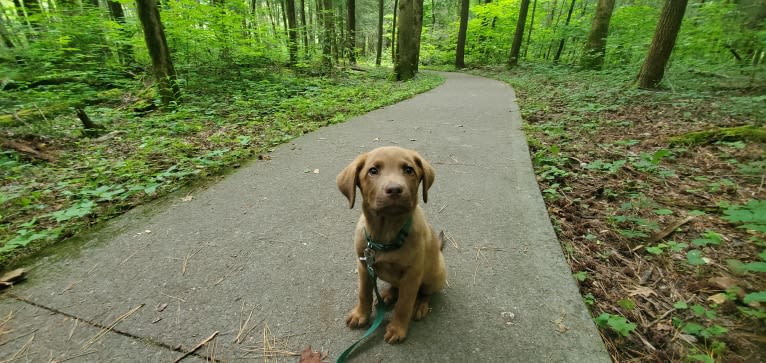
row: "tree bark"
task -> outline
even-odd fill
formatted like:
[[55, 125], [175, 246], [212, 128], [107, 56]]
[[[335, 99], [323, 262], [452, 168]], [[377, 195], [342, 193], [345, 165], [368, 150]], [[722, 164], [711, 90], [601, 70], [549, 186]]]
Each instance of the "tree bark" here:
[[302, 34], [303, 48], [304, 58], [309, 59], [309, 39], [308, 37], [309, 27], [307, 23], [305, 8], [305, 0], [300, 0], [300, 11], [299, 11], [302, 29]]
[[467, 35], [467, 27], [469, 8], [470, 3], [469, 0], [461, 0], [460, 17], [459, 27], [456, 50], [456, 54], [455, 67], [460, 69], [461, 68], [465, 68], [464, 56], [465, 54], [465, 46]]
[[520, 10], [516, 28], [508, 62], [509, 67], [514, 67], [518, 65], [518, 60], [520, 52], [521, 45], [523, 38], [526, 21], [530, 0], [522, 0], [520, 6]]
[[531, 35], [533, 30], [534, 24], [535, 14], [536, 10], [537, 0], [533, 0], [533, 6], [531, 16], [530, 24], [528, 32], [526, 45], [524, 50], [523, 57], [526, 59], [527, 52], [530, 46], [531, 39]]
[[378, 0], [378, 21], [376, 53], [376, 65], [380, 67], [382, 59], [383, 39], [383, 32], [384, 10], [384, 0]]
[[394, 65], [394, 70], [397, 81], [405, 81], [414, 77], [418, 70], [418, 66], [420, 39], [422, 24], [422, 8], [423, 0], [399, 0], [399, 10], [398, 45], [397, 58]]
[[398, 4], [399, 0], [394, 0], [393, 19], [391, 34], [391, 47], [392, 63], [395, 63], [397, 58], [397, 52], [398, 50], [397, 45], [398, 41], [397, 36], [397, 31], [396, 33], [397, 28]]
[[126, 28], [126, 26], [124, 10], [120, 2], [112, 0], [108, 0], [107, 3], [111, 15], [114, 21], [120, 24], [121, 27], [120, 34], [123, 38], [118, 46], [118, 54], [120, 61], [123, 65], [126, 65], [134, 62], [132, 45], [129, 43], [130, 36], [129, 32]]
[[603, 67], [606, 49], [606, 45], [610, 20], [614, 9], [615, 0], [598, 0], [598, 2], [592, 24], [587, 43], [580, 62], [581, 68], [597, 70]]
[[289, 65], [292, 66], [297, 63], [297, 52], [298, 42], [297, 25], [295, 7], [295, 0], [285, 0], [285, 12], [287, 23], [288, 41]]
[[331, 0], [318, 0], [318, 4], [321, 4], [321, 10], [320, 12], [323, 26], [322, 37], [322, 58], [324, 67], [328, 69], [332, 67], [332, 44], [334, 40], [334, 33], [333, 12]]
[[176, 77], [176, 73], [173, 66], [158, 8], [155, 0], [136, 0], [138, 16], [141, 22], [144, 33], [144, 37], [152, 62], [154, 75], [159, 83], [159, 88], [162, 104], [167, 105], [178, 100], [180, 96], [180, 89]]
[[[553, 60], [554, 63], [558, 63], [559, 60], [563, 51], [566, 38], [567, 37], [562, 37], [559, 43], [559, 45], [556, 53]], [[570, 5], [565, 23], [565, 25], [569, 25], [574, 8], [576, 0], [572, 0], [570, 4]]]
[[347, 32], [348, 42], [347, 46], [349, 54], [349, 64], [356, 64], [356, 53], [355, 55], [356, 41], [355, 37], [356, 29], [355, 4], [356, 4], [355, 0], [347, 0]]
[[688, 1], [689, 0], [666, 0], [659, 18], [653, 39], [647, 56], [641, 68], [638, 78], [639, 87], [648, 89], [657, 87], [664, 76], [664, 71], [673, 49], [682, 21]]

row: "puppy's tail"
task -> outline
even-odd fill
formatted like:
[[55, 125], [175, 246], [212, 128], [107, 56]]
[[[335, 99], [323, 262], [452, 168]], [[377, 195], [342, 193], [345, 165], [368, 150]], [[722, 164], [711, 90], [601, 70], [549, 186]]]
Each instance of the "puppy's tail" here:
[[438, 237], [440, 242], [440, 250], [443, 251], [445, 243], [445, 235], [443, 230], [440, 232]]

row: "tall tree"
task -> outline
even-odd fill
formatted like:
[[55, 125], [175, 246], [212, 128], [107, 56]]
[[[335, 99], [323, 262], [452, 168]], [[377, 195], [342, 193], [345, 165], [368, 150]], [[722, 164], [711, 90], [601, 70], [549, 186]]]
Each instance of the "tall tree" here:
[[395, 63], [397, 58], [397, 45], [398, 41], [397, 36], [397, 26], [398, 4], [399, 0], [394, 0], [393, 14], [393, 18], [391, 34], [391, 47], [392, 63]]
[[523, 55], [525, 59], [530, 45], [532, 32], [534, 27], [535, 14], [537, 5], [537, 0], [534, 0], [533, 3], [532, 13], [530, 18], [530, 25], [528, 31], [527, 40]]
[[460, 17], [456, 51], [455, 68], [465, 68], [464, 55], [465, 57], [465, 46], [467, 35], [467, 28], [469, 8], [470, 3], [469, 0], [461, 0]]
[[583, 68], [590, 69], [601, 69], [604, 62], [609, 25], [615, 4], [615, 0], [598, 0], [598, 1], [587, 42], [580, 63]]
[[297, 26], [295, 6], [295, 0], [285, 0], [285, 13], [287, 26], [288, 36], [288, 42], [289, 64], [294, 66], [297, 62], [297, 55], [298, 39]]
[[305, 8], [305, 0], [300, 0], [300, 11], [299, 11], [301, 23], [304, 57], [307, 58], [309, 57], [309, 35], [308, 37], [309, 30], [309, 26], [307, 22]]
[[688, 1], [689, 0], [666, 0], [659, 18], [648, 54], [641, 68], [638, 78], [639, 88], [657, 88], [664, 75], [665, 67], [671, 55], [682, 21]]
[[[561, 55], [563, 51], [566, 38], [565, 36], [562, 36], [561, 40], [560, 40], [558, 48], [553, 60], [555, 64], [556, 63], [560, 60]], [[570, 6], [568, 12], [566, 19], [565, 24], [567, 27], [569, 25], [574, 8], [576, 0], [571, 0]]]
[[331, 0], [317, 0], [318, 9], [322, 25], [321, 39], [322, 47], [322, 62], [324, 67], [329, 69], [332, 65], [332, 53], [334, 38], [335, 37], [334, 30], [333, 9]]
[[399, 6], [398, 47], [396, 60], [394, 64], [394, 71], [396, 79], [402, 81], [408, 80], [414, 77], [418, 69], [418, 63], [421, 31], [422, 25], [422, 10], [423, 0], [399, 0]]
[[167, 105], [177, 100], [180, 96], [180, 89], [177, 81], [176, 74], [168, 47], [156, 0], [136, 0], [138, 17], [142, 25], [145, 40], [152, 63], [153, 74], [159, 83], [160, 96], [163, 104]]
[[107, 3], [112, 19], [119, 24], [121, 28], [120, 33], [122, 37], [118, 46], [118, 53], [120, 62], [124, 65], [134, 62], [132, 47], [129, 40], [130, 38], [130, 34], [126, 26], [124, 10], [120, 2], [112, 0], [108, 0]]
[[348, 41], [349, 61], [352, 65], [356, 63], [355, 51], [356, 43], [355, 35], [356, 31], [356, 19], [355, 12], [356, 14], [355, 5], [356, 4], [355, 0], [347, 0], [347, 11]]
[[384, 0], [378, 0], [378, 24], [377, 33], [376, 56], [376, 65], [380, 66], [382, 58], [383, 38], [383, 31], [384, 9]]
[[528, 10], [530, 4], [530, 0], [522, 0], [520, 6], [520, 10], [515, 31], [512, 45], [510, 53], [508, 65], [511, 67], [518, 65], [518, 60], [520, 52], [521, 44], [522, 43]]

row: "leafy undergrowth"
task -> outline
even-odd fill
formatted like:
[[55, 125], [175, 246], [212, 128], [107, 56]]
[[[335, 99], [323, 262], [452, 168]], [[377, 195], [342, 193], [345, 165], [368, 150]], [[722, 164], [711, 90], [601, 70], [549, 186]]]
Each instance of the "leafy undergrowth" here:
[[[14, 259], [71, 236], [94, 224], [117, 215], [135, 206], [176, 190], [194, 180], [221, 173], [252, 157], [269, 158], [266, 154], [275, 146], [318, 128], [412, 96], [441, 84], [442, 78], [433, 74], [422, 74], [410, 82], [395, 82], [388, 80], [390, 69], [373, 69], [366, 72], [336, 73], [329, 77], [298, 76], [279, 70], [241, 74], [232, 79], [198, 79], [190, 81], [181, 104], [169, 111], [151, 111], [153, 102], [145, 99], [146, 89], [118, 90], [120, 101], [85, 107], [92, 120], [106, 128], [100, 137], [84, 138], [81, 124], [70, 107], [34, 120], [25, 116], [15, 126], [2, 128], [0, 142], [17, 146], [0, 149], [0, 269], [9, 265]], [[29, 106], [46, 103], [46, 91], [38, 88], [3, 93], [18, 109], [50, 110], [51, 101], [41, 107]]]
[[[645, 91], [636, 89], [631, 71], [575, 72], [568, 69], [533, 65], [513, 70], [483, 70], [478, 73], [502, 79], [515, 86], [520, 102], [538, 181], [570, 267], [614, 361], [652, 361], [749, 362], [766, 361], [766, 170], [765, 144], [758, 132], [764, 133], [764, 74], [753, 74], [751, 70], [696, 72], [673, 68], [669, 73], [668, 91]], [[685, 136], [691, 131], [751, 125], [753, 133], [704, 139]]]

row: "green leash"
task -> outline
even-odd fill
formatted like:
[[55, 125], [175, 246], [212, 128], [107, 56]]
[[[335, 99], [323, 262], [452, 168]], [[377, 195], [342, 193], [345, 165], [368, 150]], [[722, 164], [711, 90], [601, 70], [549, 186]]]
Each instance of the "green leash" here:
[[387, 244], [375, 242], [369, 235], [365, 228], [364, 232], [367, 243], [367, 247], [364, 252], [364, 257], [359, 257], [365, 263], [368, 276], [373, 284], [377, 301], [376, 306], [375, 318], [371, 325], [362, 337], [341, 353], [336, 362], [337, 363], [345, 363], [350, 355], [358, 345], [367, 339], [382, 323], [386, 313], [390, 310], [390, 306], [383, 301], [379, 292], [377, 284], [377, 276], [373, 268], [375, 251], [388, 251], [397, 249], [401, 246], [408, 235], [412, 224], [412, 217], [410, 217], [394, 240]]

